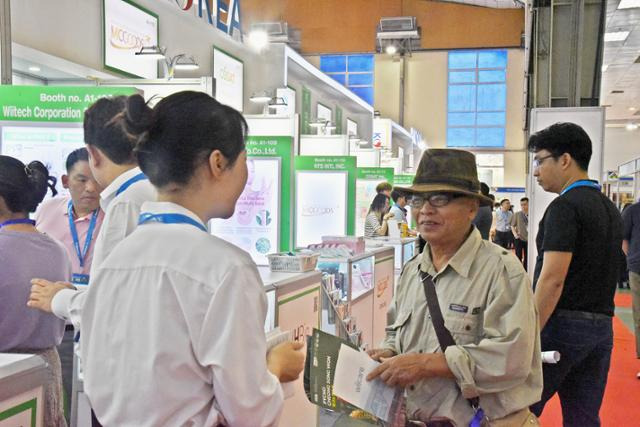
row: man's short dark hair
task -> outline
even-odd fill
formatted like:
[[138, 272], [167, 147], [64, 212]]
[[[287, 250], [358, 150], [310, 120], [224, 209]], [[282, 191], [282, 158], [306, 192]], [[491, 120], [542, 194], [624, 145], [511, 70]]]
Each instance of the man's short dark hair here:
[[495, 201], [495, 195], [493, 194], [488, 194], [488, 196], [491, 200]]
[[376, 190], [377, 193], [381, 193], [385, 191], [392, 191], [393, 188], [391, 184], [387, 182], [382, 182], [377, 185]]
[[573, 158], [582, 170], [587, 171], [592, 152], [592, 143], [588, 135], [583, 128], [574, 123], [562, 122], [550, 126], [530, 136], [528, 144], [528, 150], [533, 153], [543, 150], [547, 150], [555, 159], [567, 152]]
[[490, 189], [488, 185], [486, 183], [482, 182], [480, 184], [480, 189], [482, 194], [486, 196], [488, 196], [490, 191]]
[[510, 200], [506, 198], [504, 200], [503, 198], [500, 202], [500, 205], [502, 205], [506, 202], [510, 202]]
[[406, 199], [406, 194], [402, 192], [397, 190], [393, 190], [391, 193], [391, 198], [395, 204], [396, 203], [399, 198], [405, 197]]
[[529, 202], [529, 198], [528, 197], [524, 197], [520, 199], [520, 202], [525, 202], [523, 201]]
[[66, 169], [68, 175], [77, 162], [82, 161], [88, 161], [88, 152], [86, 148], [82, 147], [73, 151], [67, 156], [66, 163]]

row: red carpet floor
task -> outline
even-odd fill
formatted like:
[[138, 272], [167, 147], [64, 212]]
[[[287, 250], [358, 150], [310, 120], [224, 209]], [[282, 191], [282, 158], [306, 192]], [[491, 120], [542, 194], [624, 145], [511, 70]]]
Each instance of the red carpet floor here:
[[632, 297], [630, 293], [621, 293], [617, 292], [614, 298], [615, 306], [618, 307], [631, 308], [632, 306]]
[[[640, 360], [635, 357], [635, 342], [633, 334], [622, 321], [615, 317], [613, 325], [614, 329], [614, 345], [607, 386], [602, 407], [600, 413], [602, 427], [635, 427], [640, 426], [640, 380], [636, 379], [636, 373], [640, 371]], [[560, 404], [556, 394], [547, 404], [541, 418], [541, 426], [546, 427], [562, 426], [562, 418]], [[616, 295], [616, 305], [618, 305], [618, 297], [628, 295]]]

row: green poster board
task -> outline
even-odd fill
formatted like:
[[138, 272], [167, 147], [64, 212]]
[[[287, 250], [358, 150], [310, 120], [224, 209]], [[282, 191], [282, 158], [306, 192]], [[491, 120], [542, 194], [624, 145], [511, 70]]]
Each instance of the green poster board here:
[[335, 134], [340, 135], [343, 133], [342, 128], [342, 120], [343, 122], [342, 115], [342, 109], [338, 106], [336, 106], [335, 113], [335, 124], [336, 128], [335, 130]]
[[403, 187], [410, 186], [413, 184], [414, 175], [410, 175], [405, 174], [401, 175], [395, 175], [393, 176], [393, 180], [392, 182], [394, 186], [399, 186]]
[[355, 229], [355, 208], [357, 165], [357, 158], [353, 156], [298, 156], [294, 158], [295, 170], [296, 193], [295, 198], [295, 243], [296, 247], [305, 246], [311, 243], [319, 243], [321, 235], [344, 233], [336, 231], [324, 232], [325, 227], [330, 228], [338, 223], [344, 223], [347, 235], [354, 235]]
[[108, 96], [129, 95], [136, 93], [138, 89], [127, 87], [98, 87], [32, 86], [0, 86], [0, 98], [1, 102], [0, 121], [41, 122], [45, 123], [58, 122], [82, 122], [85, 110], [100, 98]]
[[248, 157], [281, 157], [280, 212], [280, 252], [292, 250], [292, 223], [291, 219], [292, 211], [291, 207], [293, 166], [292, 164], [293, 152], [293, 141], [292, 137], [286, 136], [249, 136], [246, 141], [247, 153]]
[[301, 119], [300, 134], [310, 134], [310, 128], [309, 124], [311, 120], [311, 92], [307, 88], [303, 86], [302, 89], [302, 100], [301, 115]]
[[385, 181], [393, 185], [394, 181], [394, 168], [374, 167], [358, 167], [357, 170], [357, 179], [368, 180], [378, 180], [381, 182]]
[[0, 154], [14, 157], [26, 164], [35, 160], [43, 162], [49, 170], [49, 174], [57, 178], [56, 188], [63, 195], [67, 195], [67, 190], [63, 188], [60, 177], [66, 172], [65, 162], [69, 153], [85, 145], [82, 125], [86, 109], [100, 98], [108, 96], [127, 95], [137, 93], [137, 89], [128, 87], [115, 87], [29, 86], [0, 86]]

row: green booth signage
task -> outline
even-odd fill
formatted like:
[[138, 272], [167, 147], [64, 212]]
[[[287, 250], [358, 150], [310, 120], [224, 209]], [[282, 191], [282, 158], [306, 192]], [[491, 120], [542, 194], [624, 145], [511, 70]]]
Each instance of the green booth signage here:
[[85, 110], [92, 104], [102, 97], [122, 95], [130, 95], [137, 92], [135, 88], [119, 87], [76, 87], [34, 86], [0, 86], [0, 98], [2, 102], [2, 107], [0, 111], [0, 121], [60, 122], [82, 122]]

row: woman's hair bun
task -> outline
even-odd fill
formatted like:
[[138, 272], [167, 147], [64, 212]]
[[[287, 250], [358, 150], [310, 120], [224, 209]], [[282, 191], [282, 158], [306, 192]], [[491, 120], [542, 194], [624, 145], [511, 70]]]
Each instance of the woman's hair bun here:
[[139, 93], [128, 97], [127, 99], [125, 113], [127, 127], [130, 133], [141, 134], [147, 130], [151, 122], [153, 111], [147, 104], [143, 97]]
[[49, 175], [49, 171], [44, 164], [38, 161], [31, 161], [24, 169], [31, 187], [28, 200], [25, 200], [26, 205], [25, 207], [27, 212], [35, 211], [37, 206], [43, 199], [46, 194], [48, 188], [52, 191], [52, 196], [57, 196], [57, 191], [55, 187], [57, 180], [55, 177]]

